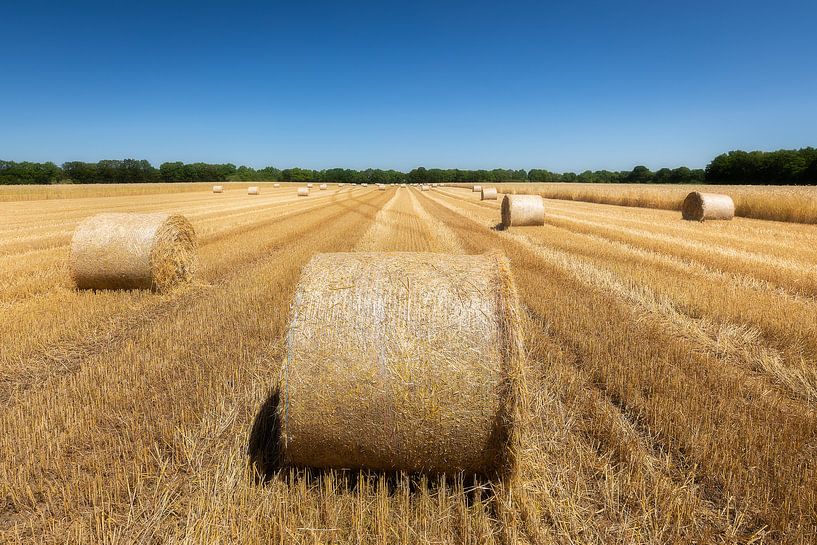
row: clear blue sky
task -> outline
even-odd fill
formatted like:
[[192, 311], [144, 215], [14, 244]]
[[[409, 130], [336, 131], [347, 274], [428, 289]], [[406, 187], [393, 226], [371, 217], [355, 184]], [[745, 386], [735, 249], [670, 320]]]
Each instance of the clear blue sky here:
[[507, 2], [315, 1], [291, 2], [44, 2], [11, 0], [0, 7], [0, 159], [56, 162], [130, 157], [148, 159], [156, 165], [167, 160], [226, 162], [249, 165], [409, 169], [415, 166], [475, 168], [628, 169], [634, 165], [703, 167], [715, 154], [732, 149], [774, 149], [817, 146], [817, 1], [725, 1]]

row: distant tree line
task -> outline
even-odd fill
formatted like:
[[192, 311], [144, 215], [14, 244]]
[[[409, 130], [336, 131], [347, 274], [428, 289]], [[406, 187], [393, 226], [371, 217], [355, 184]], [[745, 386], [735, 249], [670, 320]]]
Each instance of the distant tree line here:
[[771, 152], [755, 151], [751, 152], [739, 151], [733, 151], [717, 156], [706, 168], [706, 181], [730, 184], [738, 183], [751, 184], [787, 185], [794, 184], [817, 184], [817, 149], [810, 147], [797, 150], [782, 150]]
[[105, 183], [263, 181], [366, 183], [498, 182], [670, 183], [708, 182], [730, 184], [817, 184], [817, 148], [804, 148], [799, 150], [761, 151], [733, 151], [717, 156], [705, 169], [665, 168], [654, 171], [640, 164], [629, 171], [612, 171], [606, 170], [557, 173], [542, 169], [503, 169], [481, 170], [444, 169], [418, 167], [406, 173], [395, 170], [370, 169], [362, 170], [335, 168], [320, 170], [297, 168], [279, 169], [271, 166], [259, 169], [231, 164], [164, 162], [157, 169], [147, 161], [134, 159], [104, 160], [94, 163], [75, 161], [63, 163], [61, 167], [51, 162], [44, 163], [0, 161], [0, 184]]

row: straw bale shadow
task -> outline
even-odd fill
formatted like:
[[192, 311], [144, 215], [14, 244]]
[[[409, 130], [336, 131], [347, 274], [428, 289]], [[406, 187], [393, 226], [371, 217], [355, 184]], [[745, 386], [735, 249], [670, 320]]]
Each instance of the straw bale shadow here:
[[262, 485], [275, 480], [294, 486], [305, 479], [308, 486], [319, 484], [322, 480], [328, 478], [338, 483], [340, 489], [352, 493], [365, 484], [367, 488], [372, 489], [378, 486], [385, 486], [389, 497], [403, 492], [407, 489], [411, 495], [423, 489], [434, 491], [444, 486], [454, 489], [461, 488], [465, 491], [466, 501], [468, 505], [477, 500], [483, 500], [492, 495], [492, 483], [496, 481], [498, 475], [484, 475], [407, 473], [402, 471], [385, 471], [354, 469], [329, 469], [306, 467], [288, 467], [284, 463], [281, 441], [281, 420], [277, 409], [280, 401], [280, 392], [274, 388], [259, 410], [252, 425], [247, 450], [249, 460], [255, 470], [257, 482]]

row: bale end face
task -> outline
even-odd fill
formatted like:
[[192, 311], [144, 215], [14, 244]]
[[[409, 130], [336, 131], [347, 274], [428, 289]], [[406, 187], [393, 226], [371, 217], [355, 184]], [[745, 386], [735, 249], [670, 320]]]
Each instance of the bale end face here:
[[73, 280], [78, 289], [151, 289], [155, 291], [165, 291], [181, 283], [189, 282], [193, 277], [197, 264], [197, 247], [194, 229], [184, 216], [165, 214], [110, 213], [97, 215], [87, 219], [78, 226], [72, 239], [70, 267]]
[[481, 200], [497, 200], [498, 193], [496, 188], [483, 188], [481, 191]]
[[734, 217], [735, 211], [735, 206], [733, 201], [730, 196], [723, 194], [704, 193], [695, 191], [688, 194], [682, 205], [682, 218], [685, 220], [698, 221], [702, 222], [706, 220], [730, 220]]
[[290, 326], [288, 352], [278, 382], [281, 440], [271, 442], [280, 446], [281, 464], [302, 467], [369, 469], [387, 471], [505, 475], [513, 468], [520, 386], [522, 350], [517, 297], [506, 259], [498, 254], [468, 256], [397, 252], [391, 253], [318, 254], [304, 269], [296, 293]]
[[501, 222], [504, 227], [519, 226], [539, 226], [544, 225], [544, 201], [542, 197], [538, 195], [505, 195], [502, 201], [501, 208]]

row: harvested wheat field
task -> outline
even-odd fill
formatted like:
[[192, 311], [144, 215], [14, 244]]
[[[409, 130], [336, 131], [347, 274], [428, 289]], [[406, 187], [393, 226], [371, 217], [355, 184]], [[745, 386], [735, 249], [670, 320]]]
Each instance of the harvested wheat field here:
[[[743, 190], [734, 196], [738, 214], [732, 221], [683, 222], [679, 209], [639, 208], [544, 198], [544, 225], [500, 227], [502, 199], [485, 201], [472, 187], [329, 186], [303, 200], [291, 184], [261, 184], [258, 196], [247, 196], [247, 184], [227, 183], [223, 194], [214, 194], [211, 184], [6, 189], [0, 198], [0, 543], [456, 543], [567, 543], [817, 543], [817, 225], [744, 218], [740, 211], [765, 200]], [[398, 467], [425, 467], [421, 443], [407, 445], [412, 414], [428, 410], [416, 435], [452, 433], [460, 444], [489, 430], [484, 416], [513, 396], [508, 439], [514, 469], [495, 475], [296, 468], [278, 465], [269, 448], [282, 407], [276, 393], [291, 354], [331, 353], [330, 341], [363, 352], [382, 345], [399, 399], [367, 398], [370, 413], [358, 413], [361, 434], [398, 425], [375, 411], [381, 402], [406, 408], [389, 446], [414, 457]], [[71, 240], [80, 222], [101, 213], [179, 214], [195, 231], [197, 264], [193, 278], [166, 290], [77, 290], [71, 272]], [[493, 321], [456, 332], [429, 310], [422, 351], [407, 338], [411, 323], [386, 314], [375, 293], [359, 307], [336, 291], [376, 279], [380, 251], [413, 272], [386, 284], [407, 314], [421, 316], [417, 308], [450, 308], [436, 299], [442, 291], [473, 300]], [[354, 385], [368, 384], [366, 361], [344, 352], [347, 369], [320, 367], [340, 387], [301, 391], [304, 400], [352, 399]], [[519, 370], [514, 372], [512, 393], [493, 389], [504, 373], [503, 347], [512, 338], [498, 317], [508, 296], [518, 302]], [[335, 413], [323, 404], [314, 415], [302, 409], [295, 431], [306, 430], [298, 456], [310, 461], [310, 432], [355, 442], [355, 428], [330, 425]], [[417, 383], [442, 406], [418, 404], [410, 369], [400, 376], [398, 354], [419, 352], [436, 368]], [[383, 319], [362, 329], [346, 323], [318, 343], [317, 335], [361, 307]], [[291, 308], [308, 308], [313, 330], [290, 328]], [[361, 461], [347, 451], [323, 453], [338, 468]], [[501, 282], [491, 259], [507, 265], [513, 286]], [[470, 373], [454, 381], [458, 358], [468, 362]], [[483, 411], [461, 429], [449, 418], [471, 418], [470, 409]], [[359, 257], [313, 257], [357, 251]], [[325, 312], [317, 295], [334, 302]]]

